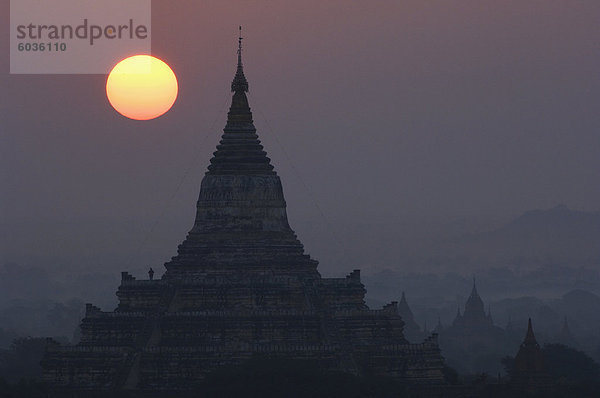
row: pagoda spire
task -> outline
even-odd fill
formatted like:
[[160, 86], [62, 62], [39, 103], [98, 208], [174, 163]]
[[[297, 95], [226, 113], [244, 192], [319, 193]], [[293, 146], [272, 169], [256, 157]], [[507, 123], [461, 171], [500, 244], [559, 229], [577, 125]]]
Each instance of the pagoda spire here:
[[244, 74], [242, 59], [242, 46], [241, 25], [240, 28], [237, 53], [238, 57], [236, 73], [231, 84], [231, 91], [233, 92], [232, 101], [228, 115], [225, 130], [226, 133], [238, 133], [242, 132], [255, 134], [256, 130], [253, 124], [252, 114], [246, 94], [248, 91], [248, 82]]
[[414, 316], [407, 302], [404, 291], [403, 290], [400, 302], [398, 305], [398, 309], [399, 313], [406, 323], [412, 327], [413, 326], [419, 326], [415, 323], [414, 318]]
[[531, 318], [529, 318], [528, 321], [528, 328], [525, 339], [524, 340], [522, 344], [522, 346], [539, 346], [537, 342], [533, 331]]
[[247, 96], [248, 83], [244, 75], [241, 58], [242, 48], [241, 28], [238, 43], [238, 57], [237, 70], [231, 86], [233, 93], [224, 133], [208, 168], [208, 174], [246, 175], [251, 174], [272, 175], [276, 174], [265, 151], [258, 138]]
[[486, 319], [484, 304], [477, 290], [475, 278], [473, 278], [473, 285], [471, 293], [465, 305], [464, 318], [473, 321], [478, 322]]
[[238, 51], [237, 50], [238, 58], [236, 73], [232, 82], [231, 87], [231, 92], [248, 92], [249, 87], [243, 71], [242, 54], [242, 40], [243, 38], [241, 32], [242, 28], [243, 27], [239, 26]]
[[478, 296], [478, 294], [476, 286], [476, 279], [474, 275], [473, 280], [473, 285], [471, 295], [473, 297]]

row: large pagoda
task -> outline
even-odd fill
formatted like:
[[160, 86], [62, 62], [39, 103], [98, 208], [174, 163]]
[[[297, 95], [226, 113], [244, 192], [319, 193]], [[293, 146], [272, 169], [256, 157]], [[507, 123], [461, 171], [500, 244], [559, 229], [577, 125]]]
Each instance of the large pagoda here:
[[44, 378], [56, 391], [97, 390], [191, 390], [210, 372], [222, 366], [239, 364], [256, 356], [314, 361], [324, 368], [362, 374], [388, 375], [412, 383], [441, 383], [443, 363], [435, 334], [420, 344], [409, 344], [403, 335], [403, 324], [395, 301], [378, 310], [371, 310], [364, 304], [365, 289], [357, 269], [344, 278], [322, 278], [317, 270], [318, 262], [310, 258], [288, 223], [281, 181], [257, 136], [247, 98], [248, 83], [244, 75], [240, 36], [237, 69], [231, 88], [233, 96], [223, 135], [201, 184], [194, 225], [172, 259], [165, 264], [166, 272], [160, 279], [139, 280], [124, 271], [117, 293], [119, 304], [115, 311], [105, 312], [88, 303], [81, 327], [81, 340], [76, 346], [63, 346], [50, 342], [43, 362]]

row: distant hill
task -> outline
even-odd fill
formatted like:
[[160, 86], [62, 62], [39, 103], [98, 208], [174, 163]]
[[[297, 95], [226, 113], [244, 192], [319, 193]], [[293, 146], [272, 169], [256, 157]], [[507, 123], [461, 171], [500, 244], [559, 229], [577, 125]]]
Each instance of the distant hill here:
[[[370, 223], [360, 223], [349, 220], [336, 222], [335, 237], [336, 244], [332, 246], [330, 238], [306, 242], [306, 249], [320, 261], [321, 271], [326, 273], [334, 271], [336, 276], [352, 268], [374, 271], [388, 269], [421, 272], [425, 270], [438, 273], [450, 271], [468, 274], [479, 273], [482, 268], [505, 267], [528, 272], [543, 267], [600, 268], [600, 212], [589, 212], [572, 210], [562, 204], [546, 210], [532, 210], [512, 219], [497, 216], [466, 218], [455, 220], [447, 219], [423, 218], [416, 216], [391, 216], [387, 223], [377, 219]], [[326, 236], [331, 235], [331, 231], [322, 230], [318, 234], [314, 233], [315, 225], [300, 228], [312, 229], [314, 235]]]
[[444, 241], [435, 251], [440, 257], [461, 258], [470, 264], [489, 265], [537, 266], [543, 265], [600, 266], [600, 212], [587, 212], [571, 210], [562, 204], [551, 209], [528, 211], [502, 227], [488, 232], [467, 235]]
[[579, 289], [575, 289], [563, 295], [561, 304], [564, 313], [574, 317], [579, 317], [585, 320], [586, 326], [600, 329], [600, 297], [590, 292]]

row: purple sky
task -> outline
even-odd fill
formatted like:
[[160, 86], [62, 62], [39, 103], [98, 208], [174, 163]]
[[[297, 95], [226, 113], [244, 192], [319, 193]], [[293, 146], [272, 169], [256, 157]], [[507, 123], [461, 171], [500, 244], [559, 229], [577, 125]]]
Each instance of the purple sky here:
[[223, 128], [230, 97], [229, 85], [234, 73], [237, 25], [244, 25], [244, 62], [256, 128], [284, 184], [290, 221], [309, 251], [320, 258], [329, 244], [342, 251], [346, 242], [335, 242], [335, 228], [346, 223], [381, 223], [407, 219], [497, 218], [514, 216], [528, 209], [552, 207], [560, 202], [579, 210], [600, 211], [600, 2], [596, 0], [530, 1], [515, 0], [387, 1], [153, 1], [153, 54], [169, 62], [179, 79], [180, 95], [171, 112], [149, 123], [126, 120], [110, 108], [104, 93], [105, 75], [9, 75], [8, 0], [0, 0], [2, 38], [0, 42], [1, 224], [1, 262], [113, 269], [159, 264], [167, 260], [192, 224], [200, 181]]

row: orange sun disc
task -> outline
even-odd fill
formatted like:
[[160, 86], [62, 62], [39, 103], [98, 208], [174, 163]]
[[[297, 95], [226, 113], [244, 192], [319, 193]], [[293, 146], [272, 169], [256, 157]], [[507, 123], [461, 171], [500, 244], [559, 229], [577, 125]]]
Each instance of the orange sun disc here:
[[118, 113], [135, 120], [148, 120], [156, 118], [167, 112], [175, 102], [178, 92], [178, 84], [175, 74], [167, 64], [158, 58], [148, 55], [137, 55], [121, 60], [111, 71], [106, 82], [106, 91], [109, 102]]

